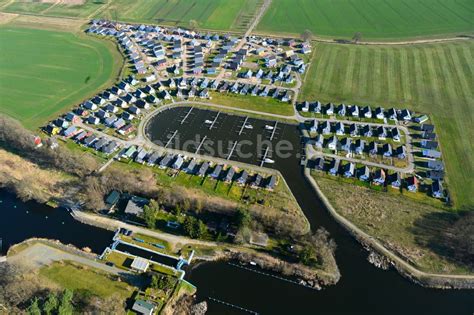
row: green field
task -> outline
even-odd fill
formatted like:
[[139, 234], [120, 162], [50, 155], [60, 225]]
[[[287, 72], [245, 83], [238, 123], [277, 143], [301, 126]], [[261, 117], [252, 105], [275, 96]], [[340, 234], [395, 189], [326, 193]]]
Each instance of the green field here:
[[465, 33], [474, 33], [474, 0], [394, 0], [390, 1], [380, 0], [274, 0], [256, 29], [263, 32], [300, 34], [307, 28], [315, 35], [334, 38], [351, 38], [355, 32], [362, 32], [362, 39], [392, 39]]
[[474, 207], [474, 182], [471, 178], [474, 174], [473, 120], [474, 116], [474, 63], [472, 62], [474, 54], [474, 40], [437, 44], [385, 46], [381, 45], [373, 46], [329, 44], [317, 44], [312, 62], [299, 99], [341, 102], [350, 102], [361, 104], [392, 106], [411, 109], [430, 114], [437, 128], [447, 169], [450, 191], [458, 208]]
[[28, 128], [35, 128], [44, 124], [47, 120], [55, 117], [58, 113], [95, 94], [98, 89], [106, 87], [111, 84], [116, 77], [121, 63], [120, 54], [114, 50], [111, 42], [65, 32], [60, 32], [9, 27], [0, 27], [0, 88], [0, 112], [5, 113], [19, 120]]
[[76, 291], [81, 290], [87, 291], [102, 298], [106, 298], [117, 294], [124, 300], [130, 296], [135, 288], [122, 281], [120, 282], [116, 280], [110, 275], [100, 270], [68, 262], [56, 262], [49, 266], [43, 267], [40, 271], [40, 275], [58, 284], [61, 288], [65, 288]]
[[254, 14], [255, 10], [254, 5], [260, 1], [254, 0], [198, 0], [156, 0], [152, 1], [148, 0], [139, 0], [131, 2], [127, 0], [113, 0], [112, 4], [100, 14], [101, 17], [110, 18], [116, 18], [123, 21], [156, 23], [177, 26], [189, 26], [189, 21], [193, 20], [197, 21], [200, 28], [229, 30], [240, 24], [246, 17]]

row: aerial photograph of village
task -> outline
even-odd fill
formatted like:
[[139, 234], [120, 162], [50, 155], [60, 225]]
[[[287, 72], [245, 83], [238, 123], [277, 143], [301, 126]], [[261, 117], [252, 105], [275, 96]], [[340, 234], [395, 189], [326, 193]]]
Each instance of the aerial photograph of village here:
[[0, 0], [0, 314], [62, 315], [83, 314], [209, 315], [234, 314], [474, 314], [474, 0]]

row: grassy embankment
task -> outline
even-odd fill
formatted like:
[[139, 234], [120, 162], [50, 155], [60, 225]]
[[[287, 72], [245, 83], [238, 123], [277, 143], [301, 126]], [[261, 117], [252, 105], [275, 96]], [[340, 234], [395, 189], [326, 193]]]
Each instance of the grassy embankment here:
[[17, 183], [26, 182], [29, 184], [22, 184], [28, 186], [28, 190], [33, 191], [39, 191], [49, 197], [61, 197], [63, 194], [68, 182], [72, 181], [72, 177], [62, 172], [51, 170], [46, 170], [42, 169], [37, 165], [17, 155], [0, 148], [0, 186], [6, 186], [13, 185]]
[[449, 190], [456, 208], [465, 209], [474, 207], [474, 184], [472, 180], [474, 160], [474, 149], [472, 139], [474, 135], [472, 126], [474, 95], [471, 88], [474, 84], [473, 66], [471, 61], [474, 54], [474, 41], [460, 41], [451, 43], [404, 46], [360, 46], [356, 45], [316, 44], [314, 57], [301, 94], [300, 100], [319, 100], [325, 102], [342, 102], [385, 107], [407, 108], [429, 114], [436, 127], [436, 131], [439, 137], [446, 167]]
[[273, 2], [257, 27], [257, 31], [265, 33], [276, 33], [297, 36], [307, 29], [317, 36], [329, 38], [338, 38], [351, 39], [356, 32], [360, 32], [363, 39], [372, 40], [401, 40], [409, 38], [442, 37], [474, 33], [474, 26], [473, 17], [474, 3], [469, 0], [447, 0], [442, 2], [435, 0], [415, 0], [411, 1], [399, 0], [384, 2], [376, 0], [361, 1], [345, 0], [338, 1], [326, 0], [278, 0]]
[[288, 103], [284, 103], [270, 97], [262, 97], [247, 95], [233, 94], [229, 93], [227, 94], [223, 94], [216, 92], [211, 93], [212, 99], [208, 100], [207, 102], [213, 103], [230, 107], [235, 107], [236, 110], [241, 109], [256, 111], [260, 112], [265, 113], [275, 114], [285, 116], [292, 116], [294, 113], [293, 106]]
[[319, 172], [313, 175], [322, 191], [335, 208], [338, 213], [350, 220], [362, 230], [380, 241], [388, 248], [394, 251], [421, 270], [428, 272], [441, 273], [453, 273], [465, 274], [473, 272], [455, 260], [448, 250], [441, 245], [440, 239], [450, 225], [456, 218], [456, 214], [430, 205], [414, 201], [407, 196], [412, 193], [406, 191], [402, 194], [389, 188], [389, 192], [381, 192], [321, 176]]
[[5, 113], [19, 120], [28, 128], [33, 129], [42, 125], [86, 98], [92, 96], [98, 91], [111, 85], [116, 79], [122, 64], [122, 58], [113, 43], [109, 41], [100, 40], [81, 34], [65, 32], [16, 27], [13, 20], [13, 24], [2, 26], [0, 30], [0, 41], [5, 44], [0, 46], [0, 66], [2, 70], [0, 74], [0, 112]]

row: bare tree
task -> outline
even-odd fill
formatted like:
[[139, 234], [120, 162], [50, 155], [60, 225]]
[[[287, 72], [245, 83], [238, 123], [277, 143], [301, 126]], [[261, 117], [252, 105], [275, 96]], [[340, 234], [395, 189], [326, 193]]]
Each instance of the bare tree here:
[[197, 21], [193, 19], [189, 21], [189, 28], [193, 31], [195, 31], [199, 26], [199, 25], [198, 21]]
[[312, 39], [313, 35], [311, 31], [309, 29], [305, 29], [301, 35], [300, 35], [302, 40], [304, 41], [308, 41]]
[[353, 36], [354, 37], [352, 39], [354, 43], [358, 43], [362, 38], [362, 33], [360, 32], [356, 32]]

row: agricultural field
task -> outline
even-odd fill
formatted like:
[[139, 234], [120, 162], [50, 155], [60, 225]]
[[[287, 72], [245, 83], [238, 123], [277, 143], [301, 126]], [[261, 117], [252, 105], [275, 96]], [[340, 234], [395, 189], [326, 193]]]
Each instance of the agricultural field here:
[[97, 0], [63, 0], [56, 3], [55, 1], [35, 1], [15, 0], [10, 3], [0, 4], [1, 10], [5, 12], [18, 13], [24, 13], [40, 15], [73, 17], [81, 17], [86, 18], [96, 14], [99, 9], [105, 8], [107, 1]]
[[300, 95], [300, 100], [320, 100], [326, 102], [340, 102], [389, 107], [408, 108], [429, 114], [436, 126], [447, 170], [449, 189], [457, 208], [472, 208], [474, 204], [474, 184], [472, 180], [474, 160], [473, 132], [474, 102], [474, 67], [472, 63], [474, 52], [474, 41], [469, 40], [438, 44], [400, 45], [396, 46], [380, 45], [373, 46], [326, 44], [320, 43], [316, 45], [312, 62]]
[[457, 34], [474, 33], [474, 2], [470, 0], [398, 0], [390, 1], [368, 0], [364, 1], [350, 0], [274, 0], [256, 29], [265, 33], [300, 34], [308, 28], [314, 35], [333, 38], [351, 38], [357, 32], [362, 33], [362, 39], [396, 39]]
[[0, 45], [0, 108], [0, 112], [7, 114], [19, 120], [28, 128], [36, 128], [53, 118], [61, 112], [88, 97], [94, 95], [97, 91], [110, 85], [117, 77], [122, 60], [119, 53], [111, 42], [71, 33], [13, 27], [7, 25], [0, 28], [0, 42], [9, 44]]
[[99, 16], [105, 18], [114, 19], [131, 22], [141, 22], [154, 23], [168, 25], [190, 27], [190, 20], [196, 20], [198, 28], [225, 30], [231, 30], [242, 27], [242, 25], [249, 21], [255, 12], [255, 6], [262, 0], [234, 0], [230, 1], [224, 0], [159, 0], [150, 1], [148, 0], [139, 0], [132, 2], [125, 0], [113, 0], [107, 9], [101, 12]]

